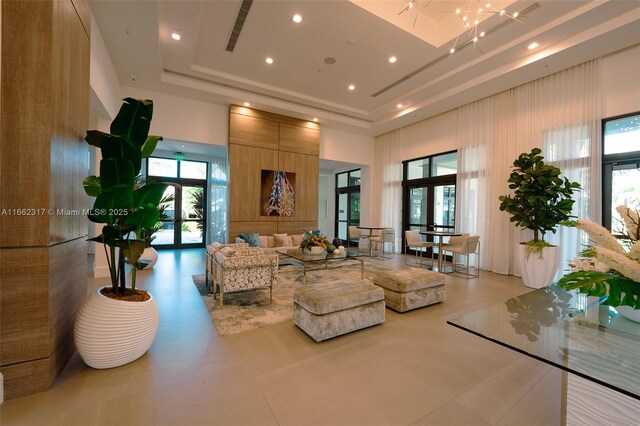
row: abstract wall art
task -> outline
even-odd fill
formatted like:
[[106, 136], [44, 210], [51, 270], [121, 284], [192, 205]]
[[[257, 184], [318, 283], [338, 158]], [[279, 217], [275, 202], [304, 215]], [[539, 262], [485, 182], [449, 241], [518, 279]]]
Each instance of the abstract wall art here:
[[291, 217], [295, 215], [295, 173], [281, 171], [267, 170], [261, 170], [261, 216], [284, 216]]

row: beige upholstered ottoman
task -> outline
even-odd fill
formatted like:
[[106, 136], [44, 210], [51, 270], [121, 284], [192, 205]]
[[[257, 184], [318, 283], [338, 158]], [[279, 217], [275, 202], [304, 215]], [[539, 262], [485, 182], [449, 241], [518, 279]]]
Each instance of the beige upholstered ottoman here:
[[382, 272], [378, 272], [374, 278], [374, 284], [380, 286], [384, 291], [386, 306], [398, 312], [403, 312], [444, 301], [446, 295], [445, 286], [445, 278], [443, 274], [426, 270], [415, 268], [407, 268]]
[[342, 280], [340, 281], [312, 284], [299, 286], [295, 288], [293, 296], [293, 319], [295, 324], [318, 342], [384, 322], [385, 314], [384, 294], [381, 288], [358, 280]]

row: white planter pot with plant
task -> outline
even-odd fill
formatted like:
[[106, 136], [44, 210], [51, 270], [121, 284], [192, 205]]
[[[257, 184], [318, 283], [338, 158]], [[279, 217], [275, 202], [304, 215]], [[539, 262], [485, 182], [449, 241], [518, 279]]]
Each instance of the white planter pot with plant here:
[[[85, 141], [101, 149], [100, 176], [90, 176], [84, 179], [83, 184], [86, 193], [96, 200], [88, 217], [93, 222], [102, 224], [102, 233], [90, 240], [103, 244], [108, 262], [111, 284], [98, 290], [86, 299], [77, 316], [74, 328], [74, 336], [79, 353], [87, 365], [96, 368], [111, 368], [131, 362], [143, 355], [150, 347], [156, 334], [158, 326], [158, 309], [154, 298], [147, 292], [136, 288], [136, 266], [146, 246], [145, 241], [133, 237], [140, 229], [152, 227], [160, 218], [159, 203], [168, 185], [159, 183], [147, 183], [142, 186], [136, 185], [136, 177], [140, 172], [142, 159], [150, 156], [161, 137], [148, 135], [153, 111], [153, 101], [126, 98], [110, 129], [111, 134], [95, 131], [88, 131]], [[130, 287], [127, 287], [125, 265], [130, 266], [131, 274]]]
[[569, 220], [574, 201], [570, 196], [581, 187], [578, 183], [560, 177], [560, 168], [544, 163], [540, 148], [535, 148], [529, 153], [522, 153], [513, 163], [514, 170], [508, 179], [509, 188], [513, 190], [513, 194], [500, 196], [500, 210], [508, 212], [511, 216], [510, 221], [520, 228], [533, 230], [534, 239], [520, 244], [518, 258], [524, 284], [529, 287], [542, 288], [552, 283], [559, 266], [559, 248], [544, 241], [546, 232], [556, 233], [556, 228], [561, 222]]

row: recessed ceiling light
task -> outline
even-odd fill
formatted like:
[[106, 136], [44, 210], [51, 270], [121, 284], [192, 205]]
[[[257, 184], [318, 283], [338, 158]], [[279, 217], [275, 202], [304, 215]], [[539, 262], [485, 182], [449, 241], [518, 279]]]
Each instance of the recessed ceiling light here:
[[351, 84], [348, 86], [349, 91], [350, 90], [351, 91], [355, 90], [355, 85]]
[[402, 103], [398, 103], [397, 106], [397, 108], [402, 108], [403, 106], [403, 104]]
[[266, 63], [268, 64], [272, 64], [274, 62], [273, 58], [269, 57], [268, 56], [265, 60]]
[[298, 14], [295, 14], [292, 18], [293, 22], [298, 23], [300, 23], [302, 20], [302, 16]]
[[313, 118], [313, 121], [317, 123], [319, 121], [318, 118]]
[[528, 45], [528, 49], [531, 50], [535, 49], [540, 45], [536, 42], [534, 42]]
[[246, 107], [249, 107], [251, 104], [248, 102], [244, 102], [244, 104], [242, 104]]
[[181, 40], [181, 36], [180, 33], [174, 32], [171, 35], [172, 39], [177, 40], [177, 41]]
[[397, 58], [394, 56], [392, 56], [388, 58], [388, 62], [391, 63], [395, 63], [397, 62]]
[[452, 54], [455, 52], [455, 48], [451, 48], [450, 51], [451, 55]]

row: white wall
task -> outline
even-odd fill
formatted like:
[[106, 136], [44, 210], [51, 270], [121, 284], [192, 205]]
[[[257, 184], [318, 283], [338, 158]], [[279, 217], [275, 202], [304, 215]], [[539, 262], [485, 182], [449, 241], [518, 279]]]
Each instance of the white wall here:
[[160, 135], [168, 139], [226, 146], [228, 142], [228, 123], [229, 117], [228, 106], [218, 105], [128, 86], [123, 86], [121, 92], [123, 97], [131, 97], [139, 99], [150, 99], [154, 101], [154, 113], [151, 126], [151, 133]]
[[[329, 182], [333, 176], [325, 175], [319, 175], [319, 190], [318, 213], [318, 230], [332, 238], [331, 228], [332, 228], [329, 212], [328, 203], [329, 198], [334, 194], [329, 194]], [[334, 217], [333, 213], [330, 217]]]
[[[374, 171], [374, 144], [376, 140], [372, 137], [321, 126], [320, 135], [320, 158], [324, 159], [349, 163], [359, 165], [362, 171], [361, 182], [361, 223], [365, 225], [371, 223], [374, 203], [373, 185]], [[329, 180], [328, 190], [329, 226], [329, 236], [335, 236], [335, 179], [332, 174]], [[342, 171], [351, 170], [358, 167], [351, 166], [334, 170], [334, 174]]]
[[[92, 14], [91, 16], [91, 37], [90, 60], [90, 86], [100, 104], [101, 112], [112, 118], [116, 116], [121, 104], [119, 80], [98, 26]], [[92, 106], [96, 109], [96, 104]]]

